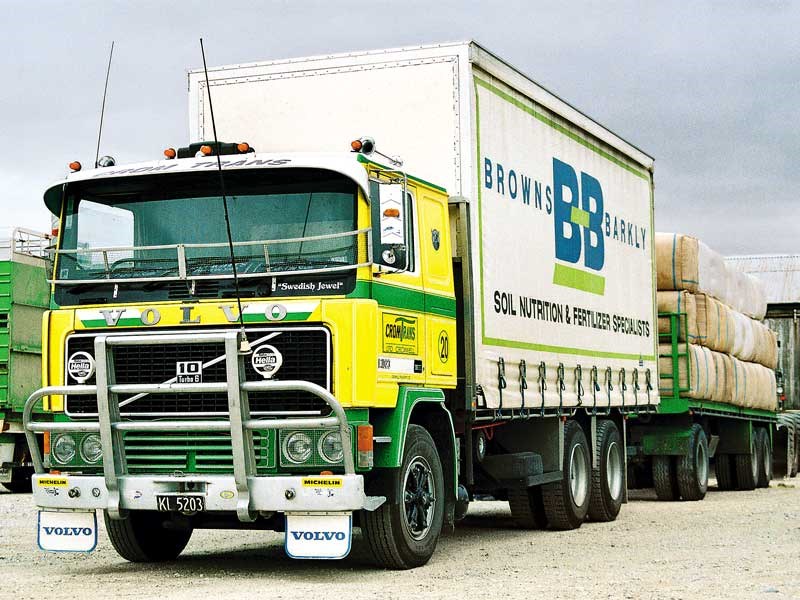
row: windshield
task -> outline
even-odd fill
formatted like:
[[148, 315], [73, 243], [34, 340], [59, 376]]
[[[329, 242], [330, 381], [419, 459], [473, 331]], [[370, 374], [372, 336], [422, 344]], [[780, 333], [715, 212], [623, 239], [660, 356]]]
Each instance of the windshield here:
[[[78, 182], [67, 189], [56, 279], [62, 283], [96, 281], [143, 281], [157, 279], [207, 279], [233, 276], [218, 171], [132, 177]], [[245, 278], [280, 273], [350, 269], [366, 261], [366, 232], [356, 232], [357, 185], [351, 179], [329, 171], [306, 169], [262, 170], [225, 173], [226, 194], [238, 274]]]

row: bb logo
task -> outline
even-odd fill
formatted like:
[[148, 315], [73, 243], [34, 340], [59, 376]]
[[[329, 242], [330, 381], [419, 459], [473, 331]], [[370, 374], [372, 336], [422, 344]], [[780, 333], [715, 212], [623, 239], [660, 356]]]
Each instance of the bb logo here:
[[583, 265], [588, 271], [557, 263], [555, 268], [554, 279], [555, 284], [582, 290], [600, 295], [604, 294], [605, 278], [592, 272], [601, 271], [604, 264], [604, 241], [602, 229], [603, 210], [603, 195], [600, 181], [585, 172], [580, 172], [580, 181], [574, 167], [553, 157], [555, 252], [556, 259], [565, 263], [579, 264], [583, 255]]

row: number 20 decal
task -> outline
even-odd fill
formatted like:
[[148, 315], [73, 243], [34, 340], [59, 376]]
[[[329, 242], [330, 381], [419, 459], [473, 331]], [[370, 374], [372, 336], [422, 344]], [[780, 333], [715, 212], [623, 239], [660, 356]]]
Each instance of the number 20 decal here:
[[438, 350], [439, 358], [442, 363], [447, 363], [449, 356], [449, 337], [446, 331], [442, 330], [439, 335], [438, 340]]

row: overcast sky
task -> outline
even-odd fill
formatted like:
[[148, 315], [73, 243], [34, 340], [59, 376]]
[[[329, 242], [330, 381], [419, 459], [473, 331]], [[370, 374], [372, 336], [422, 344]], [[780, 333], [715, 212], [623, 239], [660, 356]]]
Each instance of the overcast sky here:
[[198, 38], [203, 36], [210, 66], [317, 54], [467, 39], [474, 39], [656, 159], [656, 229], [662, 231], [679, 231], [696, 235], [724, 254], [767, 253], [800, 253], [800, 108], [800, 2], [544, 2], [507, 0], [491, 2], [382, 1], [116, 2], [57, 2], [0, 0], [0, 73], [0, 142], [1, 226], [22, 225], [43, 230], [50, 226], [41, 198], [45, 186], [63, 177], [71, 160], [93, 163], [108, 50], [112, 39], [116, 42], [101, 153], [114, 155], [119, 163], [160, 158], [163, 147], [183, 145], [188, 139], [187, 69], [201, 66]]

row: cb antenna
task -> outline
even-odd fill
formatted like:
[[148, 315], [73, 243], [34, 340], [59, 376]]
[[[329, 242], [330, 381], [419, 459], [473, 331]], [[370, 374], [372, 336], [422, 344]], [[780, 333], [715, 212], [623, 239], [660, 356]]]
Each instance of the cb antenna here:
[[96, 169], [99, 165], [99, 155], [102, 131], [104, 115], [110, 72], [112, 61], [114, 45], [114, 41], [112, 41], [109, 56], [106, 76], [101, 110], [99, 128], [97, 142], [95, 162], [94, 165]]
[[206, 89], [208, 96], [210, 114], [211, 118], [220, 184], [229, 250], [239, 316], [240, 332], [240, 353], [250, 353], [250, 346], [246, 336], [242, 308], [239, 283], [233, 242], [231, 230], [225, 184], [220, 155], [220, 146], [216, 128], [208, 74], [203, 42], [201, 37], [200, 42], [206, 85]]

